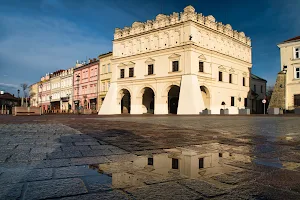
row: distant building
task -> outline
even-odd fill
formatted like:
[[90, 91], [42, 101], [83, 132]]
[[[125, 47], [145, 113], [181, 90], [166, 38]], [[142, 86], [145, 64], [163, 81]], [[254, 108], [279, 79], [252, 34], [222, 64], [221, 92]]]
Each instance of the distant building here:
[[20, 104], [20, 99], [15, 97], [11, 94], [6, 92], [2, 92], [1, 90], [0, 95], [0, 114], [11, 114], [12, 112], [12, 108], [15, 106], [19, 106]]
[[38, 96], [39, 90], [38, 86], [39, 87], [38, 83], [35, 83], [29, 86], [30, 105], [31, 106], [37, 107], [39, 106], [38, 103]]
[[298, 36], [287, 40], [277, 45], [280, 48], [281, 66], [280, 68], [281, 70], [278, 74], [275, 86], [272, 95], [269, 107], [274, 108], [274, 107], [281, 108], [287, 110], [293, 110], [297, 107], [300, 107], [300, 36]]
[[46, 75], [41, 78], [40, 82], [38, 82], [38, 105], [42, 108], [42, 112], [48, 111], [49, 110], [50, 112], [50, 102], [51, 90], [50, 75], [48, 72]]
[[62, 112], [70, 112], [71, 108], [72, 110], [73, 94], [73, 74], [74, 68], [69, 68], [71, 69], [64, 70], [60, 75], [61, 80], [60, 81], [60, 103], [60, 108]]
[[252, 65], [251, 54], [251, 40], [244, 33], [232, 29], [231, 25], [218, 22], [212, 15], [206, 16], [196, 12], [192, 6], [187, 6], [182, 13], [174, 13], [170, 15], [158, 14], [155, 19], [144, 22], [134, 22], [131, 27], [116, 28], [113, 43], [113, 52], [111, 68], [112, 76], [109, 89], [99, 114], [119, 114], [123, 113], [138, 114], [148, 113], [161, 114], [198, 114], [205, 109], [210, 109], [212, 114], [220, 114], [220, 110], [225, 108], [229, 110], [229, 114], [238, 114], [238, 109], [245, 107], [250, 89], [250, 74]]
[[108, 52], [110, 53], [103, 54], [98, 56], [99, 60], [99, 75], [98, 88], [99, 92], [98, 101], [99, 108], [97, 109], [99, 110], [101, 106], [104, 101], [106, 95], [110, 86], [110, 83], [112, 75], [111, 68], [111, 64], [112, 52]]
[[99, 60], [95, 58], [93, 59], [89, 59], [89, 62], [86, 64], [76, 64], [78, 65], [74, 68], [73, 81], [74, 107], [73, 107], [76, 111], [80, 108], [91, 111], [96, 113], [97, 112], [97, 108], [98, 86], [97, 87], [98, 81]]
[[[251, 74], [250, 85], [251, 90], [251, 94], [249, 100], [251, 101], [247, 107], [251, 109], [251, 113], [256, 114], [263, 114], [264, 112], [264, 106], [262, 102], [263, 99], [266, 99], [266, 87], [267, 81], [253, 74]], [[265, 105], [265, 109], [267, 109], [268, 105]]]

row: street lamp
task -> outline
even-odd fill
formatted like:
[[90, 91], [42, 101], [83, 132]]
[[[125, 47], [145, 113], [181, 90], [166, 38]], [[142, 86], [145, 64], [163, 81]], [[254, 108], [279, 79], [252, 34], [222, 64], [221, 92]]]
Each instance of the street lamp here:
[[19, 97], [20, 89], [19, 91], [19, 89], [17, 90], [18, 94], [18, 99]]
[[79, 74], [75, 77], [77, 77], [77, 94], [78, 102], [77, 109], [79, 115], [79, 87], [80, 75]]
[[49, 98], [50, 102], [50, 112], [52, 112], [51, 103], [52, 96], [50, 94]]

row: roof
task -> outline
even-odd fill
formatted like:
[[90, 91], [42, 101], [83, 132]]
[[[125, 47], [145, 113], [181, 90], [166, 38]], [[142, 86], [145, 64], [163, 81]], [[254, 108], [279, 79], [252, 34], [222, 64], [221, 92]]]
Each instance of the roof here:
[[109, 53], [105, 53], [98, 56], [99, 59], [109, 56], [113, 55], [112, 54], [112, 52], [107, 52]]
[[255, 75], [251, 73], [251, 79], [253, 79], [267, 82], [268, 81]]
[[284, 41], [280, 44], [284, 43], [288, 43], [291, 42], [300, 41], [300, 36], [297, 36], [295, 37]]
[[0, 94], [0, 99], [11, 100], [16, 100], [18, 99], [9, 93], [3, 93], [5, 94]]

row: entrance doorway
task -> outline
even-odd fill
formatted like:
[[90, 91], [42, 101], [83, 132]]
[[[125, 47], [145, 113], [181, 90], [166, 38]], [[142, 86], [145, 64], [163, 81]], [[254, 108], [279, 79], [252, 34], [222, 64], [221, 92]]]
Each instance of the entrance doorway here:
[[143, 107], [144, 109], [144, 113], [147, 113], [154, 114], [154, 101], [155, 97], [154, 92], [151, 88], [147, 87], [145, 89], [144, 87], [144, 92], [142, 100]]
[[131, 96], [129, 91], [125, 89], [124, 88], [121, 92], [123, 96], [121, 102], [121, 112], [122, 114], [126, 114], [130, 113], [131, 100]]
[[204, 86], [200, 86], [200, 90], [201, 90], [202, 97], [204, 104], [205, 108], [210, 109], [210, 97], [209, 90]]
[[175, 85], [172, 85], [168, 93], [168, 109], [170, 114], [177, 114], [178, 104], [179, 99], [180, 87]]

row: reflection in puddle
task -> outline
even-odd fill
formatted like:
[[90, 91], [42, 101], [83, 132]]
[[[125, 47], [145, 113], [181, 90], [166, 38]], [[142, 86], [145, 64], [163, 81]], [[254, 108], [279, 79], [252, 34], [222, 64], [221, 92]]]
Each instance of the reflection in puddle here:
[[100, 164], [95, 166], [100, 173], [110, 174], [112, 178], [112, 188], [123, 188], [140, 186], [162, 182], [190, 178], [194, 179], [201, 178], [207, 178], [219, 175], [240, 172], [244, 170], [240, 168], [225, 164], [225, 161], [239, 161], [248, 163], [251, 162], [250, 156], [246, 155], [250, 150], [246, 147], [232, 147], [228, 145], [223, 145], [216, 143], [211, 144], [197, 145], [186, 147], [179, 147], [171, 149], [164, 149], [165, 153], [155, 154], [148, 156], [137, 156], [133, 161], [106, 163], [108, 164]]

